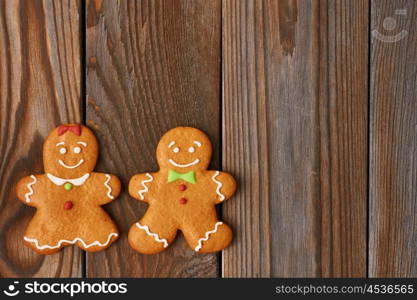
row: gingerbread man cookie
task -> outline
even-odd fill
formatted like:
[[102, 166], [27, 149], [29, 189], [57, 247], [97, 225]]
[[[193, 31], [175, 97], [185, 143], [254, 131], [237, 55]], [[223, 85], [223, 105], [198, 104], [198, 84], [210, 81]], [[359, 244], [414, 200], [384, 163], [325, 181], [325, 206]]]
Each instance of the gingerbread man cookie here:
[[236, 192], [236, 182], [232, 176], [224, 172], [207, 170], [211, 159], [212, 147], [209, 138], [200, 130], [189, 127], [177, 127], [167, 132], [161, 139], [157, 147], [157, 161], [160, 167], [159, 172], [134, 175], [130, 181], [129, 186], [129, 192], [132, 197], [148, 203], [149, 207], [142, 219], [131, 226], [128, 237], [129, 244], [137, 251], [146, 254], [153, 254], [163, 251], [174, 239], [178, 230], [182, 231], [189, 246], [197, 252], [206, 253], [218, 251], [228, 246], [232, 239], [232, 232], [229, 226], [218, 220], [216, 213], [215, 205], [227, 200]]
[[93, 172], [98, 156], [98, 143], [92, 131], [86, 127], [76, 124], [71, 124], [60, 126], [52, 131], [44, 142], [43, 155], [45, 174], [33, 175], [22, 178], [18, 183], [16, 188], [18, 197], [23, 203], [37, 209], [26, 230], [23, 242], [40, 254], [51, 254], [58, 251], [66, 245], [75, 244], [84, 250], [93, 252], [105, 249], [118, 238], [118, 231], [116, 226], [109, 216], [100, 206], [110, 202], [119, 195], [121, 186], [118, 178], [113, 175]]

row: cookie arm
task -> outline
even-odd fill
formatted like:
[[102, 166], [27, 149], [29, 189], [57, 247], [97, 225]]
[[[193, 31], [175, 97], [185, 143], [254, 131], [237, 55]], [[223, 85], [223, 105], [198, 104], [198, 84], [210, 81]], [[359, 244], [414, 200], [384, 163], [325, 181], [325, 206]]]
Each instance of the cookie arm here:
[[24, 178], [20, 179], [16, 186], [16, 193], [19, 200], [25, 204], [29, 206], [35, 207], [37, 202], [37, 197], [34, 196], [35, 192], [40, 192], [38, 191], [37, 191], [40, 185], [40, 178], [34, 175], [29, 175], [31, 176], [22, 177]]
[[215, 183], [216, 189], [216, 195], [215, 204], [221, 203], [222, 202], [232, 197], [236, 190], [237, 186], [236, 180], [235, 180], [233, 176], [227, 173], [218, 171], [214, 171], [212, 175], [211, 176], [212, 181]]
[[103, 193], [99, 193], [100, 197], [98, 199], [100, 205], [106, 204], [112, 201], [118, 197], [120, 193], [121, 189], [121, 184], [120, 180], [116, 176], [109, 174], [100, 174], [102, 173], [98, 174], [100, 177], [100, 181], [102, 185], [103, 189]]
[[143, 174], [138, 174], [133, 176], [130, 180], [128, 190], [129, 190], [129, 194], [134, 198], [141, 201], [148, 202], [146, 195], [148, 192], [151, 184], [154, 180], [154, 175], [150, 173], [141, 173]]

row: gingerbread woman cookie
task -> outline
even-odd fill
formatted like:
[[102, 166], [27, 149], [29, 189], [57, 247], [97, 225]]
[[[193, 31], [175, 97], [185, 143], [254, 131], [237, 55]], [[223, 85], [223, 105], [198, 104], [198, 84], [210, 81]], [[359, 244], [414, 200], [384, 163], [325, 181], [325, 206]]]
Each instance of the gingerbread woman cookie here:
[[149, 207], [142, 219], [131, 226], [128, 237], [129, 244], [137, 251], [146, 254], [153, 254], [163, 251], [174, 239], [178, 230], [182, 231], [189, 246], [197, 252], [206, 253], [218, 251], [228, 246], [232, 239], [232, 232], [229, 226], [218, 220], [216, 213], [215, 205], [227, 200], [236, 192], [236, 182], [232, 176], [224, 172], [207, 170], [211, 159], [212, 147], [209, 138], [200, 130], [189, 127], [177, 127], [167, 132], [161, 139], [157, 147], [157, 161], [160, 167], [159, 172], [134, 175], [130, 181], [129, 186], [129, 192], [132, 197], [148, 203]]
[[86, 127], [76, 124], [71, 124], [60, 126], [52, 131], [44, 142], [43, 155], [45, 174], [33, 175], [22, 178], [18, 183], [16, 188], [18, 197], [23, 203], [37, 209], [26, 230], [23, 242], [40, 254], [51, 254], [58, 251], [66, 245], [75, 244], [84, 250], [93, 252], [105, 249], [118, 238], [118, 231], [116, 226], [109, 216], [100, 206], [110, 202], [119, 195], [121, 186], [118, 178], [113, 175], [93, 172], [98, 156], [98, 143], [92, 131]]

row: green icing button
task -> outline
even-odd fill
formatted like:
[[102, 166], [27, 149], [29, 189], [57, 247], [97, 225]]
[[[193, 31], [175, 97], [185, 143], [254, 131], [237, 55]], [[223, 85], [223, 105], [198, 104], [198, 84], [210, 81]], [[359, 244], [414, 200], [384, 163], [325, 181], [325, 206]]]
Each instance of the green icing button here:
[[68, 182], [64, 184], [64, 189], [68, 191], [70, 191], [72, 189], [73, 185], [70, 183]]

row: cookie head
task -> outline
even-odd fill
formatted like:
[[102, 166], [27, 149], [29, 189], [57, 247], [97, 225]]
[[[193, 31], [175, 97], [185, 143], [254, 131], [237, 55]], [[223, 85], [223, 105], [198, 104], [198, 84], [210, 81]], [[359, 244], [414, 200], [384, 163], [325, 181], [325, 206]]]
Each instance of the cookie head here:
[[60, 125], [51, 132], [45, 141], [43, 149], [43, 156], [45, 171], [46, 172], [62, 178], [77, 178], [93, 171], [98, 157], [98, 142], [91, 130], [84, 126], [77, 124]]
[[212, 146], [209, 139], [205, 133], [195, 128], [189, 127], [177, 127], [164, 134], [159, 143], [157, 149], [157, 160], [160, 168], [167, 168], [175, 170], [178, 172], [183, 172], [199, 170], [205, 170], [209, 165], [212, 153]]

